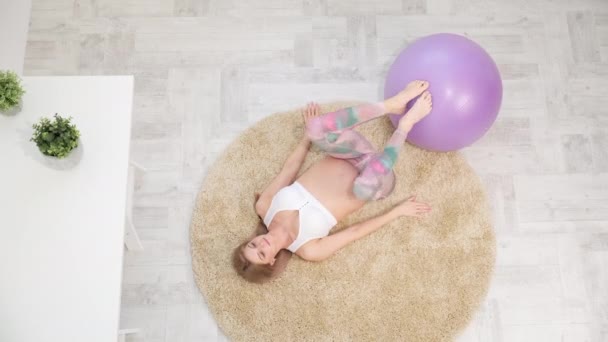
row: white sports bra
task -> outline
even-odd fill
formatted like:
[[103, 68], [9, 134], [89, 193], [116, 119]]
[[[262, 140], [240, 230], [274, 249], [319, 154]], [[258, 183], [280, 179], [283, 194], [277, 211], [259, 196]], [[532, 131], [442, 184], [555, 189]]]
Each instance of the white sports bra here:
[[319, 201], [298, 182], [295, 182], [291, 185], [283, 188], [278, 191], [273, 198], [264, 219], [264, 223], [269, 226], [277, 212], [285, 210], [299, 210], [299, 230], [298, 235], [294, 241], [287, 249], [294, 253], [303, 245], [310, 240], [327, 236], [332, 227], [336, 225], [337, 221], [330, 211], [323, 206]]

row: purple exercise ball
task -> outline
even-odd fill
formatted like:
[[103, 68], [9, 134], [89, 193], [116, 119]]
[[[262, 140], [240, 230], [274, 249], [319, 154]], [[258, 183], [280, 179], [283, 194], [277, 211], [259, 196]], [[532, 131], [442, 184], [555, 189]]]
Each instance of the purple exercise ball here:
[[[468, 146], [484, 135], [496, 119], [502, 101], [502, 81], [496, 64], [482, 47], [465, 37], [453, 34], [442, 33], [421, 38], [415, 41], [400, 53], [390, 68], [386, 79], [384, 94], [385, 98], [389, 98], [401, 91], [410, 82], [417, 79], [429, 81], [433, 102], [432, 112], [413, 127], [408, 136], [407, 141], [424, 149], [439, 151], [452, 151]], [[391, 114], [390, 118], [395, 128], [403, 114]], [[411, 100], [406, 108], [410, 108], [416, 100]]]

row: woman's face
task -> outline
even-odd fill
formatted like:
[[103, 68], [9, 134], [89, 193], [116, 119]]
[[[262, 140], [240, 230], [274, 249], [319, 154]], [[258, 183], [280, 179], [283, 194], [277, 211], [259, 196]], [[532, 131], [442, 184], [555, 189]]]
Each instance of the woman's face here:
[[274, 249], [271, 244], [271, 240], [267, 233], [263, 235], [259, 235], [254, 238], [246, 244], [243, 253], [246, 259], [250, 262], [254, 264], [268, 264], [273, 265], [275, 260], [275, 256]]

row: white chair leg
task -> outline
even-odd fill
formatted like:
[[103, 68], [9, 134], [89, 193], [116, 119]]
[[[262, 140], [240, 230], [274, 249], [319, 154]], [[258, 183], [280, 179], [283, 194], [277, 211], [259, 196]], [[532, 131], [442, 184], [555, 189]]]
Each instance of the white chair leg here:
[[132, 220], [133, 198], [135, 182], [135, 167], [137, 166], [130, 165], [128, 170], [127, 193], [126, 205], [125, 228], [125, 244], [128, 250], [133, 251], [143, 251], [143, 246], [136, 231]]
[[125, 244], [128, 250], [133, 251], [141, 251], [144, 249], [140, 239], [130, 218], [127, 215], [125, 222]]
[[142, 171], [147, 171], [147, 169], [140, 164], [132, 160], [130, 160], [129, 163], [130, 165], [135, 167], [141, 170]]
[[142, 331], [139, 329], [120, 329], [118, 332], [118, 337], [117, 342], [125, 342], [125, 339], [126, 335], [131, 334], [138, 334]]

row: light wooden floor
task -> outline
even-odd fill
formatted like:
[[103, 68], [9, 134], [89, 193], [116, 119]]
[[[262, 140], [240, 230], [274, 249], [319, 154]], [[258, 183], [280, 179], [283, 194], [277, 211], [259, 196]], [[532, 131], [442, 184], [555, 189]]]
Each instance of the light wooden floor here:
[[481, 43], [497, 61], [504, 79], [504, 104], [498, 120], [487, 136], [463, 152], [486, 183], [495, 213], [498, 250], [496, 270], [491, 289], [477, 316], [459, 340], [480, 342], [561, 341], [608, 341], [608, 0], [245, 0], [34, 0], [25, 63], [26, 75], [132, 74], [136, 76], [132, 157], [151, 170], [137, 177], [135, 219], [147, 251], [126, 254], [123, 291], [122, 326], [144, 328], [146, 342], [207, 341], [224, 340], [193, 282], [189, 256], [188, 227], [192, 204], [208, 167], [229, 142], [252, 123], [272, 113], [297, 107], [308, 101], [379, 100], [387, 67], [402, 47], [421, 35], [445, 31], [464, 34]]

